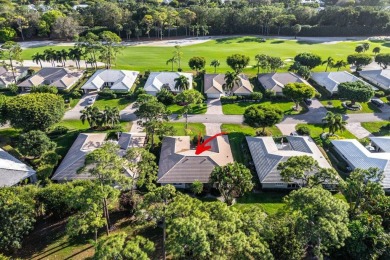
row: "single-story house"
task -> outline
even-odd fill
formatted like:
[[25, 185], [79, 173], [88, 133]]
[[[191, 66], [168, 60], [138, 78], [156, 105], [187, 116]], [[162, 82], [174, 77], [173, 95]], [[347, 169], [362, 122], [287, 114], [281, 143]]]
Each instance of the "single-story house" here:
[[36, 86], [45, 85], [55, 86], [59, 89], [65, 90], [70, 88], [80, 80], [83, 75], [84, 71], [72, 70], [65, 68], [52, 68], [43, 68], [33, 75], [19, 84], [18, 85], [21, 91], [30, 91], [32, 87]]
[[[83, 179], [91, 179], [94, 178], [87, 173], [77, 173], [80, 168], [84, 166], [85, 160], [87, 154], [101, 147], [106, 141], [106, 133], [81, 133], [74, 142], [51, 179], [60, 182], [76, 180]], [[118, 144], [120, 148], [119, 155], [122, 156], [125, 154], [127, 149], [132, 148], [137, 148], [144, 147], [146, 138], [146, 133], [120, 133], [119, 135]], [[127, 174], [131, 174], [130, 170], [126, 170]]]
[[7, 152], [0, 148], [0, 187], [6, 187], [13, 186], [28, 178], [33, 183], [37, 181], [36, 175], [36, 171], [31, 168]]
[[384, 90], [390, 90], [390, 69], [386, 69], [386, 70], [381, 69], [379, 70], [367, 70], [359, 71], [359, 75], [363, 78], [379, 87], [380, 88]]
[[250, 137], [246, 137], [249, 148], [262, 188], [267, 189], [293, 189], [298, 187], [297, 183], [299, 179], [292, 183], [282, 182], [280, 172], [277, 168], [278, 164], [286, 161], [293, 156], [301, 156], [305, 155], [313, 157], [318, 162], [320, 167], [325, 168], [331, 168], [331, 166], [314, 142], [309, 136], [288, 136], [282, 139], [288, 141], [282, 143], [276, 144], [272, 137]]
[[145, 84], [144, 88], [147, 94], [150, 94], [154, 96], [163, 88], [167, 88], [169, 90], [174, 93], [179, 93], [182, 91], [175, 89], [175, 83], [176, 85], [175, 79], [181, 77], [179, 76], [184, 76], [188, 79], [189, 83], [189, 88], [187, 89], [192, 89], [193, 80], [193, 76], [191, 73], [171, 72], [151, 72]]
[[367, 169], [371, 167], [379, 168], [383, 172], [384, 178], [381, 183], [384, 189], [390, 191], [390, 136], [385, 136], [381, 137], [370, 137], [371, 141], [371, 145], [366, 148], [358, 141], [354, 139], [337, 140], [333, 140], [332, 142], [334, 150], [342, 157], [352, 170], [357, 169], [355, 168]]
[[[211, 146], [211, 149], [198, 155], [195, 154], [195, 150], [191, 148], [191, 141], [189, 136], [170, 136], [163, 139], [161, 151], [160, 155], [158, 177], [157, 182], [163, 185], [170, 184], [180, 188], [188, 188], [194, 181], [199, 181], [203, 183], [208, 183], [212, 170], [217, 166], [223, 166], [234, 161], [231, 150], [228, 138], [227, 136], [218, 136], [207, 144]], [[207, 135], [204, 139], [208, 139]]]
[[102, 69], [96, 71], [90, 79], [83, 85], [81, 89], [82, 89], [86, 92], [96, 91], [100, 91], [105, 88], [109, 88], [111, 90], [118, 92], [129, 92], [134, 84], [139, 74], [139, 71], [119, 70], [106, 69]]
[[24, 67], [15, 67], [14, 69], [14, 73], [10, 70], [12, 69], [8, 69], [5, 67], [0, 67], [0, 88], [4, 88], [8, 86], [10, 84], [15, 83], [14, 75], [15, 73], [16, 82], [17, 82], [28, 74], [28, 69], [30, 68]]
[[[223, 85], [226, 84], [225, 78], [225, 74], [204, 74], [204, 92], [208, 98], [219, 98], [226, 95], [225, 91], [223, 89]], [[238, 74], [238, 82], [233, 86], [232, 93], [235, 95], [250, 95], [253, 91], [253, 87], [250, 82], [247, 76], [243, 74]]]
[[291, 72], [287, 72], [285, 73], [273, 73], [259, 74], [258, 76], [258, 80], [265, 90], [269, 90], [274, 92], [277, 95], [283, 95], [283, 89], [286, 84], [291, 83], [303, 83], [309, 85], [310, 85], [308, 82], [296, 74]]
[[325, 88], [329, 93], [333, 94], [337, 93], [338, 89], [338, 85], [341, 83], [348, 82], [353, 82], [360, 81], [367, 85], [373, 87], [371, 88], [375, 89], [374, 87], [348, 72], [344, 71], [340, 71], [336, 72], [312, 72], [311, 74], [311, 78], [319, 85]]

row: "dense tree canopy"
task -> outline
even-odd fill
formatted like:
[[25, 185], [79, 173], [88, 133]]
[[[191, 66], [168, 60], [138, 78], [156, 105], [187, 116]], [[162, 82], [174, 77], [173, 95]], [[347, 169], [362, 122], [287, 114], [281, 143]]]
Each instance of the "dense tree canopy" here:
[[284, 87], [282, 91], [284, 96], [290, 98], [294, 101], [296, 105], [296, 106], [297, 111], [299, 107], [299, 103], [303, 101], [305, 99], [309, 99], [314, 97], [315, 93], [316, 93], [314, 88], [304, 83], [289, 83], [284, 86]]
[[45, 153], [49, 151], [53, 151], [56, 147], [56, 143], [52, 142], [48, 136], [43, 132], [39, 130], [33, 130], [28, 132], [21, 135], [20, 136], [18, 143], [18, 148], [20, 152], [24, 155], [34, 157], [40, 157], [44, 155]]
[[361, 70], [363, 66], [365, 66], [371, 63], [373, 59], [372, 59], [371, 55], [358, 53], [359, 54], [354, 54], [347, 56], [347, 60], [349, 64], [351, 64], [355, 66], [357, 71]]
[[309, 53], [301, 53], [296, 56], [295, 55], [294, 61], [298, 62], [300, 65], [308, 67], [310, 70], [320, 65], [321, 65], [322, 61], [320, 56], [315, 54]]
[[381, 54], [377, 54], [375, 58], [375, 62], [377, 62], [383, 69], [387, 69], [388, 66], [390, 66], [390, 53], [379, 53]]
[[64, 101], [62, 97], [52, 94], [42, 93], [44, 94], [38, 94], [21, 95], [14, 97], [7, 102], [5, 108], [7, 118], [12, 126], [16, 128], [20, 128], [25, 131], [32, 130], [45, 130], [62, 119], [65, 112]]
[[227, 57], [226, 63], [237, 73], [239, 73], [245, 68], [248, 66], [250, 59], [249, 57], [241, 54], [234, 54], [232, 55]]
[[373, 97], [374, 93], [374, 91], [370, 85], [368, 85], [361, 81], [357, 81], [353, 82], [346, 82], [339, 84], [338, 89], [338, 93], [341, 98], [344, 98], [348, 100], [351, 100], [352, 105], [354, 105], [356, 101], [357, 102], [367, 102]]
[[268, 106], [260, 105], [253, 105], [246, 109], [244, 113], [244, 122], [249, 125], [255, 128], [262, 128], [263, 135], [265, 132], [265, 128], [273, 126], [278, 123], [282, 120], [284, 115], [282, 111], [278, 108]]

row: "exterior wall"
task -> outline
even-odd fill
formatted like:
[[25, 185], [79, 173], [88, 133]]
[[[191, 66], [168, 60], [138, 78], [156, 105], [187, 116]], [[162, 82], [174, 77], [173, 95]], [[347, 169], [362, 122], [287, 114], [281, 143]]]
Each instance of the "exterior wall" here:
[[288, 187], [287, 188], [287, 183], [279, 182], [281, 183], [261, 183], [263, 189], [287, 189]]
[[225, 95], [222, 94], [207, 94], [207, 98], [211, 99], [220, 98], [220, 97]]
[[[184, 183], [170, 183], [170, 185], [175, 186], [173, 187], [183, 189], [187, 188], [186, 184]], [[163, 183], [160, 185], [165, 186], [163, 185], [168, 185], [168, 183]]]

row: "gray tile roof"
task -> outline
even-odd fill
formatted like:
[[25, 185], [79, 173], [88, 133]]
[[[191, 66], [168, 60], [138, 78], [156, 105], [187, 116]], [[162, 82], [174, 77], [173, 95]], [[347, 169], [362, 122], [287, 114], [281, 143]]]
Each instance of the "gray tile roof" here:
[[193, 77], [191, 73], [171, 72], [151, 72], [144, 87], [145, 91], [150, 92], [158, 92], [163, 88], [161, 87], [165, 86], [169, 87], [172, 92], [178, 92], [174, 87], [176, 82], [174, 80], [182, 75], [186, 76], [188, 80], [190, 83], [189, 89], [193, 89], [192, 88]]
[[82, 76], [84, 72], [82, 71], [72, 70], [65, 68], [42, 68], [41, 70], [24, 81], [17, 85], [20, 87], [30, 87], [42, 85], [50, 85], [55, 86], [62, 89], [67, 89], [74, 85]]
[[[195, 155], [195, 150], [190, 150], [190, 136], [177, 136], [175, 137], [165, 137], [162, 145], [159, 166], [158, 178], [157, 182], [165, 184], [168, 183], [192, 183], [197, 180], [203, 183], [208, 183], [211, 172], [217, 166], [223, 166], [234, 161], [227, 136], [219, 136], [208, 144], [212, 147], [209, 151], [204, 152], [200, 155]], [[208, 139], [207, 135], [204, 139]]]
[[266, 89], [281, 93], [285, 85], [289, 83], [304, 83], [308, 85], [310, 85], [308, 82], [294, 73], [290, 72], [286, 72], [288, 73], [274, 73], [260, 74], [258, 75], [258, 79], [262, 86]]
[[140, 72], [136, 71], [122, 70], [101, 69], [96, 71], [93, 75], [82, 87], [82, 89], [99, 90], [103, 87], [104, 83], [112, 83], [111, 90], [118, 90], [129, 91], [132, 87], [136, 80]]
[[384, 136], [382, 137], [370, 137], [370, 140], [374, 143], [382, 150], [385, 152], [386, 152], [390, 153], [390, 136]]
[[324, 157], [321, 152], [310, 137], [299, 136], [299, 137], [288, 136], [289, 137], [285, 137], [289, 143], [282, 147], [278, 146], [274, 141], [272, 137], [246, 137], [249, 148], [259, 179], [261, 183], [283, 183], [281, 180], [280, 172], [277, 168], [278, 164], [285, 161], [292, 156], [298, 156], [307, 155], [312, 157], [319, 162], [320, 167], [327, 168], [332, 168], [328, 162]]
[[121, 133], [121, 134], [118, 141], [118, 145], [119, 145], [121, 149], [126, 150], [130, 148], [140, 148], [145, 146], [146, 134], [147, 133]]
[[0, 148], [0, 187], [6, 187], [15, 185], [21, 181], [32, 176], [36, 174], [36, 171], [31, 168], [19, 160]]
[[[7, 86], [12, 83], [14, 83], [14, 76], [11, 70], [8, 70], [4, 67], [0, 67], [0, 86]], [[14, 72], [15, 74], [16, 79], [18, 80], [21, 75], [25, 76], [23, 75], [27, 74], [27, 72], [28, 68], [26, 67], [16, 67]]]
[[106, 133], [81, 133], [74, 142], [54, 174], [51, 180], [62, 181], [69, 181], [77, 179], [89, 179], [93, 178], [87, 173], [79, 174], [77, 172], [80, 168], [84, 166], [85, 159], [87, 154], [102, 146], [104, 142], [106, 137]]
[[[354, 139], [348, 139], [346, 140], [333, 140], [332, 143], [340, 155], [345, 158], [353, 169], [357, 168], [366, 169], [373, 167], [378, 168], [384, 172], [384, 179], [382, 182], [382, 186], [386, 189], [390, 189], [390, 152], [371, 152], [366, 149], [361, 143]], [[376, 137], [375, 143], [379, 141], [380, 137]]]
[[390, 88], [390, 69], [385, 69], [387, 70], [364, 70], [359, 72], [359, 75], [364, 78], [373, 83], [386, 90], [389, 90]]

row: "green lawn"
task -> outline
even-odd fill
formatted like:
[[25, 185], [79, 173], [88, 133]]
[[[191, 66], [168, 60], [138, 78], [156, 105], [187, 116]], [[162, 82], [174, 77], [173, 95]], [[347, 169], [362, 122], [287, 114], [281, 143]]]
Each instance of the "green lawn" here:
[[[188, 135], [193, 136], [191, 137], [196, 136], [200, 133], [205, 136], [206, 132], [204, 124], [200, 123], [188, 123], [188, 129], [190, 132]], [[167, 122], [166, 125], [172, 126], [174, 127], [175, 135], [178, 136], [183, 136], [187, 135], [185, 130], [185, 123], [175, 123]]]
[[120, 110], [122, 110], [131, 104], [134, 100], [133, 100], [126, 98], [107, 99], [96, 98], [98, 99], [94, 102], [93, 106], [97, 107], [101, 110], [104, 110], [106, 106], [107, 107], [116, 107]]
[[[207, 106], [202, 104], [203, 105], [196, 105], [192, 107], [190, 113], [188, 114], [205, 114], [207, 110]], [[174, 114], [181, 114], [182, 112], [183, 106], [181, 106], [177, 104], [172, 104], [167, 107], [173, 115]]]
[[237, 199], [237, 203], [233, 206], [239, 209], [242, 209], [249, 206], [258, 206], [262, 208], [267, 214], [274, 214], [280, 209], [284, 206], [283, 197], [288, 194], [287, 193], [281, 192], [265, 192], [261, 193], [249, 193], [242, 197]]
[[362, 126], [374, 135], [377, 136], [390, 136], [390, 122], [386, 121], [381, 121], [379, 122], [365, 122], [361, 123]]
[[[247, 165], [251, 159], [250, 156], [249, 149], [245, 140], [245, 136], [256, 136], [256, 130], [250, 126], [235, 124], [221, 124], [221, 130], [228, 133], [230, 145], [231, 147], [233, 156], [235, 161], [242, 163]], [[267, 128], [266, 131], [272, 133], [273, 136], [281, 136], [282, 134], [276, 126], [271, 128]]]
[[296, 111], [291, 108], [295, 106], [295, 102], [283, 101], [264, 101], [259, 103], [247, 102], [239, 102], [231, 104], [223, 104], [222, 107], [223, 113], [227, 115], [240, 115], [244, 114], [246, 108], [254, 104], [270, 105], [273, 106], [277, 107], [283, 111], [285, 115], [292, 115], [306, 113], [307, 111], [306, 107], [305, 106], [301, 106], [302, 109], [300, 111]]
[[[257, 54], [266, 54], [280, 57], [284, 60], [291, 59], [300, 52], [311, 52], [319, 55], [324, 59], [330, 56], [336, 60], [345, 59], [349, 54], [353, 54], [355, 47], [364, 41], [354, 41], [342, 42], [330, 45], [323, 43], [304, 42], [298, 40], [270, 39], [263, 43], [255, 42], [256, 37], [250, 36], [246, 37], [237, 37], [233, 38], [212, 40], [205, 43], [182, 47], [183, 56], [181, 64], [184, 71], [192, 71], [188, 66], [188, 60], [194, 56], [202, 56], [206, 58], [207, 62], [206, 70], [210, 72], [215, 70], [209, 64], [211, 60], [216, 59], [221, 61], [221, 65], [217, 69], [217, 73], [224, 73], [230, 69], [225, 62], [228, 56], [237, 53], [248, 55], [251, 59], [251, 65], [254, 65], [254, 56]], [[116, 63], [116, 68], [136, 70], [143, 71], [148, 70], [157, 71], [170, 70], [170, 64], [166, 65], [166, 62], [171, 56], [174, 47], [132, 46], [124, 48], [122, 52], [118, 57]], [[47, 46], [43, 47], [30, 48], [23, 51], [22, 55], [22, 59], [31, 59], [31, 56], [37, 52], [42, 53], [44, 49], [51, 48], [58, 50], [71, 48], [59, 46]], [[370, 49], [379, 46], [383, 53], [390, 52], [390, 47], [385, 43], [380, 43], [370, 42]], [[256, 69], [248, 67], [243, 72], [253, 75], [257, 73]], [[325, 65], [315, 68], [315, 71], [325, 71]], [[283, 69], [288, 70], [288, 65]]]
[[[328, 111], [330, 111], [334, 113], [345, 114], [367, 113], [382, 112], [377, 107], [370, 102], [362, 103], [360, 103], [362, 107], [362, 109], [358, 111], [354, 111], [347, 109], [342, 106], [342, 101], [340, 100], [322, 100], [321, 103], [326, 107]], [[332, 106], [334, 107], [328, 107], [328, 102], [332, 102]]]

